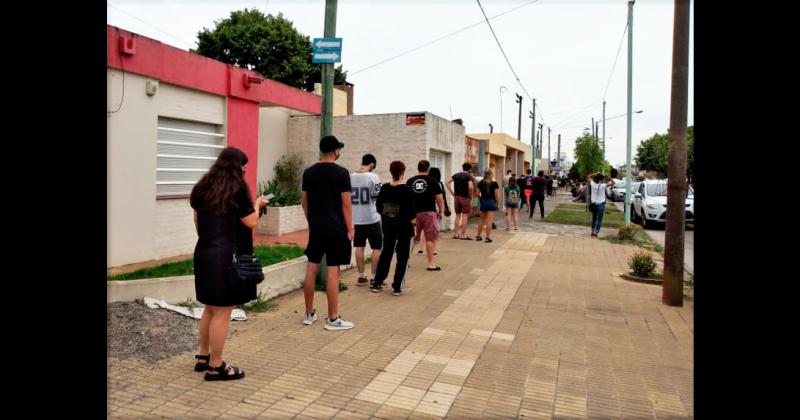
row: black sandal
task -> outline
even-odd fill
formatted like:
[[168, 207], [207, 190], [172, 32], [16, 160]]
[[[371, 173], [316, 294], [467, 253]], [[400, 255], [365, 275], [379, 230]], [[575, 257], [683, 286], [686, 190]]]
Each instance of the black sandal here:
[[[195, 365], [194, 367], [194, 371], [198, 372], [202, 372], [208, 370], [209, 370], [210, 366], [209, 361], [210, 363], [210, 354], [208, 355], [195, 355], [195, 359], [199, 360], [198, 361]], [[201, 361], [205, 361], [202, 364]]]
[[[245, 376], [244, 371], [237, 367], [229, 366], [223, 361], [219, 367], [209, 367], [209, 372], [207, 372], [204, 377], [205, 380], [209, 381], [224, 380], [222, 381], [231, 380], [235, 380], [243, 378]], [[210, 372], [218, 372], [215, 374], [211, 374]]]
[[476, 236], [475, 239], [476, 241], [480, 241], [484, 239], [480, 236]]
[[487, 237], [485, 240], [486, 243], [490, 243], [493, 242], [492, 239]]
[[433, 268], [429, 267], [428, 266], [427, 271], [441, 271], [441, 267], [437, 266]]
[[464, 236], [466, 237], [462, 237], [461, 240], [472, 240], [472, 238], [468, 236]]

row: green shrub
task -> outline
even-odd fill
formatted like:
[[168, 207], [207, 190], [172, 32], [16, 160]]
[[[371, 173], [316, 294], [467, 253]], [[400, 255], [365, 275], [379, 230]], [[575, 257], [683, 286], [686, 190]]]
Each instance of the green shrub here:
[[301, 194], [300, 190], [301, 172], [303, 164], [302, 159], [297, 155], [293, 154], [288, 156], [282, 156], [274, 168], [274, 178], [266, 182], [259, 182], [258, 189], [259, 196], [263, 195], [272, 194], [276, 195], [270, 200], [269, 207], [280, 207], [300, 204], [300, 198]]
[[656, 267], [656, 264], [649, 252], [642, 251], [636, 253], [632, 256], [630, 258], [628, 262], [630, 268], [636, 276], [644, 278], [650, 278]]
[[642, 229], [637, 225], [631, 224], [626, 226], [624, 225], [620, 227], [618, 232], [618, 236], [620, 240], [630, 240], [632, 241], [636, 239], [638, 230]]

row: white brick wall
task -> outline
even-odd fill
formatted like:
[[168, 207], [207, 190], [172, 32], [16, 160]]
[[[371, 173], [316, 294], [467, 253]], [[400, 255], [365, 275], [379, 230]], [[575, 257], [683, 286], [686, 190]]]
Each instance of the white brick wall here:
[[156, 221], [154, 259], [164, 258], [193, 253], [197, 240], [197, 236], [193, 220], [193, 209], [189, 206], [189, 199], [168, 199], [156, 201]]
[[[434, 149], [446, 153], [447, 161], [443, 170], [443, 182], [451, 175], [459, 170], [465, 158], [465, 127], [427, 112], [425, 125], [406, 125], [406, 113], [344, 116], [333, 118], [333, 132], [345, 145], [338, 163], [352, 172], [360, 166], [361, 157], [367, 153], [375, 154], [378, 164], [375, 172], [383, 182], [391, 181], [391, 176], [388, 169], [390, 161], [401, 160], [406, 166], [406, 179], [416, 174], [417, 161], [428, 158], [430, 150]], [[319, 160], [319, 116], [289, 118], [287, 129], [288, 153], [298, 153], [304, 161], [306, 168]], [[453, 216], [445, 219], [443, 225], [447, 230], [452, 226]], [[448, 203], [453, 211], [453, 200], [451, 195], [445, 191], [448, 196]]]
[[267, 214], [260, 219], [256, 229], [258, 234], [277, 235], [281, 235], [302, 230], [308, 229], [308, 225], [301, 205], [280, 207], [268, 207]]

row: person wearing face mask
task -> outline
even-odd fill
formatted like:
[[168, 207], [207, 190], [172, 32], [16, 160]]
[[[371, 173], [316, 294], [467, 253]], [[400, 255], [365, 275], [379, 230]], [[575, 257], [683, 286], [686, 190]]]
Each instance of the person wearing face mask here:
[[354, 227], [352, 215], [351, 190], [351, 179], [348, 170], [336, 163], [344, 146], [334, 135], [327, 135], [320, 140], [320, 150], [322, 154], [320, 161], [305, 170], [302, 179], [301, 203], [309, 226], [309, 241], [304, 254], [309, 257], [304, 286], [304, 293], [306, 310], [303, 324], [311, 325], [318, 319], [313, 305], [315, 282], [323, 255], [327, 257], [327, 288], [328, 314], [324, 328], [330, 330], [344, 330], [353, 328], [354, 324], [343, 319], [339, 313], [339, 283], [340, 265], [349, 265], [351, 261], [351, 243], [354, 238]]

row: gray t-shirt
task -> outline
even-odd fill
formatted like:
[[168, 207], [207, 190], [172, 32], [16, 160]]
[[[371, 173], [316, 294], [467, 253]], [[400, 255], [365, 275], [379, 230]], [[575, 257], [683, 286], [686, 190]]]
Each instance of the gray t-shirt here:
[[353, 225], [370, 225], [381, 221], [380, 216], [376, 209], [375, 205], [381, 186], [380, 178], [376, 174], [369, 172], [356, 172], [351, 174], [351, 200], [353, 212]]

